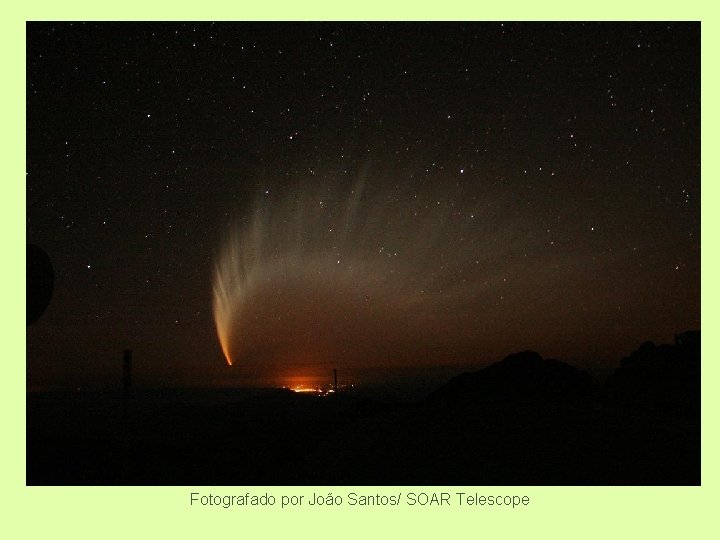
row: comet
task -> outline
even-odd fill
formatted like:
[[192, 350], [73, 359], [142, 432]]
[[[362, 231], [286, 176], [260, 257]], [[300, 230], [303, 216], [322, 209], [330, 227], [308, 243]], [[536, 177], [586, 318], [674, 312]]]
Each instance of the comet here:
[[398, 182], [363, 175], [354, 183], [306, 181], [284, 190], [262, 191], [252, 207], [240, 213], [220, 245], [213, 274], [213, 311], [219, 344], [229, 367], [241, 364], [248, 369], [270, 368], [284, 371], [322, 365], [339, 367], [424, 362], [444, 362], [473, 354], [502, 328], [504, 313], [498, 311], [495, 287], [502, 283], [504, 272], [500, 261], [512, 246], [511, 236], [516, 234], [502, 210], [506, 205], [489, 189], [486, 199], [477, 197], [484, 190], [459, 184], [452, 187], [409, 181]]

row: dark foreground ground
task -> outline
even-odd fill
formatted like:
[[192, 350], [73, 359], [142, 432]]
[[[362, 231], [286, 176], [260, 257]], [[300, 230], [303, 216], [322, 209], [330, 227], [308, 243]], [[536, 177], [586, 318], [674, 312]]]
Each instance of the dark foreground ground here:
[[665, 349], [646, 344], [639, 349], [601, 387], [585, 374], [557, 361], [543, 359], [533, 353], [516, 354], [483, 370], [457, 377], [422, 399], [404, 403], [376, 397], [362, 390], [324, 397], [297, 394], [287, 390], [136, 391], [127, 401], [119, 394], [61, 393], [29, 393], [27, 397], [27, 484], [32, 485], [446, 485], [696, 485], [700, 483], [699, 356], [696, 363], [680, 343]]

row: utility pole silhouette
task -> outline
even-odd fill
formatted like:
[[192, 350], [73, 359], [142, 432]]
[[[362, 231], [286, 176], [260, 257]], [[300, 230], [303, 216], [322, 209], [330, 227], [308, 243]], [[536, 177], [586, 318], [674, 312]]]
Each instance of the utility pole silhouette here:
[[337, 386], [337, 369], [334, 369], [334, 393], [337, 394], [338, 387]]

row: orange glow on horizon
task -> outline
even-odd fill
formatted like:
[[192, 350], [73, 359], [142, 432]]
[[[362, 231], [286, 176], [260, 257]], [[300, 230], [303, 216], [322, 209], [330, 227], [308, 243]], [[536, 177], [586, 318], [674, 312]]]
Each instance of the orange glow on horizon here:
[[313, 391], [319, 391], [325, 382], [329, 382], [329, 380], [326, 381], [324, 377], [316, 375], [299, 375], [287, 376], [287, 375], [281, 378], [281, 385], [286, 388], [296, 391], [304, 392]]
[[[332, 376], [323, 376], [323, 374], [315, 375], [303, 375], [285, 376], [282, 380], [282, 387], [297, 393], [314, 394], [324, 396], [335, 393], [334, 382]], [[349, 388], [355, 386], [350, 384], [338, 384], [338, 390]]]
[[293, 387], [288, 388], [294, 392], [301, 393], [318, 393], [322, 392], [322, 390], [318, 388], [310, 387], [296, 386], [294, 387]]

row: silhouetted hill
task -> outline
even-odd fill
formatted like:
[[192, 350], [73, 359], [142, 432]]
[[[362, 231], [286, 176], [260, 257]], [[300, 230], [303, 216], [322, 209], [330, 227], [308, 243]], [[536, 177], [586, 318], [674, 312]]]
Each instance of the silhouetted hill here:
[[486, 407], [501, 403], [503, 407], [513, 404], [527, 404], [540, 403], [544, 405], [585, 403], [593, 397], [596, 389], [594, 381], [588, 374], [558, 360], [544, 359], [537, 353], [531, 350], [510, 355], [501, 361], [475, 372], [462, 374], [454, 378], [429, 396], [429, 401], [445, 405], [480, 406]]
[[675, 336], [675, 343], [671, 345], [656, 345], [649, 341], [642, 345], [628, 357], [622, 359], [619, 367], [606, 381], [604, 395], [608, 404], [621, 406], [658, 414], [677, 413], [681, 414], [698, 413], [700, 409], [700, 331], [689, 331]]
[[27, 484], [248, 485], [700, 485], [699, 332], [678, 335], [674, 345], [644, 344], [621, 363], [600, 394], [589, 375], [569, 365], [529, 351], [514, 354], [479, 371], [456, 376], [420, 402], [384, 401], [375, 393], [356, 390], [325, 397], [282, 390], [171, 391], [156, 395], [139, 391], [124, 402], [119, 395], [81, 393], [27, 394]]

